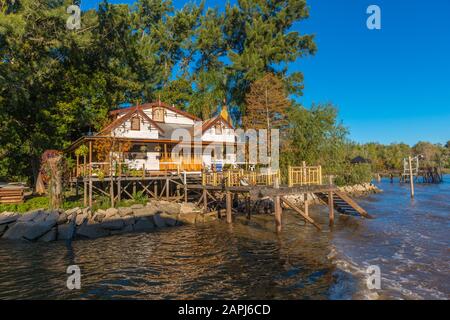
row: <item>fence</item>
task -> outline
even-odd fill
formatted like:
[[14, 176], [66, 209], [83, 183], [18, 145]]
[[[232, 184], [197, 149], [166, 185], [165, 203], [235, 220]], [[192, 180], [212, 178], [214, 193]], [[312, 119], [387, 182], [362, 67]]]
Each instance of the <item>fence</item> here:
[[288, 186], [291, 187], [298, 185], [300, 186], [309, 185], [322, 185], [322, 170], [321, 166], [300, 166], [296, 167], [290, 166], [288, 168]]

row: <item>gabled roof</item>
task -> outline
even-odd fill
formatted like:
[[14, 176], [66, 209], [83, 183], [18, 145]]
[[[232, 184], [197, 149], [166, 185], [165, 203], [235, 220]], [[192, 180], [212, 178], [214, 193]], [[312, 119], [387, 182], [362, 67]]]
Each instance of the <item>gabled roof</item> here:
[[203, 124], [202, 129], [203, 132], [207, 130], [217, 123], [217, 122], [221, 122], [228, 126], [228, 128], [233, 129], [234, 129], [233, 125], [226, 119], [220, 114], [218, 116], [205, 120]]
[[143, 110], [152, 108], [162, 107], [169, 110], [184, 116], [190, 119], [198, 121], [201, 121], [201, 119], [187, 112], [181, 110], [175, 107], [162, 102], [150, 102], [152, 103], [147, 103], [137, 106], [133, 106], [128, 108], [124, 108], [111, 111], [109, 115], [117, 116], [125, 113], [137, 107], [142, 109]]
[[116, 119], [111, 123], [101, 130], [97, 135], [101, 135], [105, 133], [105, 132], [109, 132], [113, 130], [131, 118], [132, 116], [137, 115], [141, 116], [143, 118], [154, 126], [162, 133], [164, 133], [164, 131], [155, 121], [150, 118], [143, 112], [141, 107], [136, 107], [132, 108], [127, 108], [128, 110], [126, 114], [121, 117]]

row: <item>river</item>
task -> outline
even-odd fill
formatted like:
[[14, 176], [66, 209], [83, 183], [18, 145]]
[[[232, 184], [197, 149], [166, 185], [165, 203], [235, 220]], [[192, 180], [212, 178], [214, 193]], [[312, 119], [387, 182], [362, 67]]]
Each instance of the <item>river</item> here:
[[[161, 230], [151, 233], [122, 235], [93, 240], [80, 240], [72, 242], [35, 243], [0, 241], [0, 299], [264, 299], [448, 299], [450, 295], [449, 225], [450, 221], [450, 176], [445, 176], [445, 182], [439, 185], [416, 185], [416, 199], [409, 199], [409, 186], [383, 180], [378, 186], [385, 192], [357, 200], [376, 219], [368, 220], [356, 217], [338, 215], [332, 232], [327, 226], [327, 208], [319, 206], [314, 207], [311, 214], [324, 228], [320, 233], [289, 210], [283, 213], [283, 232], [278, 235], [274, 232], [274, 222], [272, 216], [255, 216], [249, 221], [242, 217], [232, 225], [221, 222], [195, 226], [185, 226]], [[78, 265], [81, 270], [81, 289], [68, 290], [66, 284], [67, 277], [66, 270], [69, 265]], [[379, 266], [381, 273], [381, 289], [368, 289], [366, 285], [366, 268], [371, 265]]]

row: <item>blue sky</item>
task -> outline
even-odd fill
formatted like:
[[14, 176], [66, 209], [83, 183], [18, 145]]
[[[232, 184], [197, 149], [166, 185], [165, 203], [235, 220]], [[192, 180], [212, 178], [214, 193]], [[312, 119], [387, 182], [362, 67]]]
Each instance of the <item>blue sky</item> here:
[[[383, 143], [402, 142], [413, 144], [420, 140], [444, 143], [450, 139], [450, 28], [449, 24], [450, 1], [444, 0], [309, 0], [310, 18], [295, 25], [294, 29], [303, 33], [315, 34], [319, 52], [314, 56], [300, 59], [289, 67], [294, 71], [302, 71], [305, 76], [305, 85], [304, 96], [299, 100], [307, 107], [314, 103], [333, 102], [339, 109], [339, 117], [350, 130], [350, 137], [357, 142], [377, 141]], [[372, 4], [376, 4], [381, 8], [382, 30], [368, 30], [366, 26], [366, 8]], [[82, 9], [96, 7], [100, 0], [82, 0]], [[205, 5], [224, 7], [224, 1], [207, 0]], [[110, 0], [110, 3], [133, 3], [133, 0]], [[175, 0], [174, 4], [180, 9], [187, 1]]]

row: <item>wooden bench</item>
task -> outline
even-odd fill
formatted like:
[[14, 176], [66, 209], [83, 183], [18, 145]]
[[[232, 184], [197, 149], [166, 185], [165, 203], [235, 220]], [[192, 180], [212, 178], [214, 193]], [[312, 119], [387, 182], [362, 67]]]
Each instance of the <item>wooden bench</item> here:
[[2, 187], [4, 188], [0, 188], [0, 204], [15, 204], [22, 203], [24, 200], [24, 189], [20, 187]]

